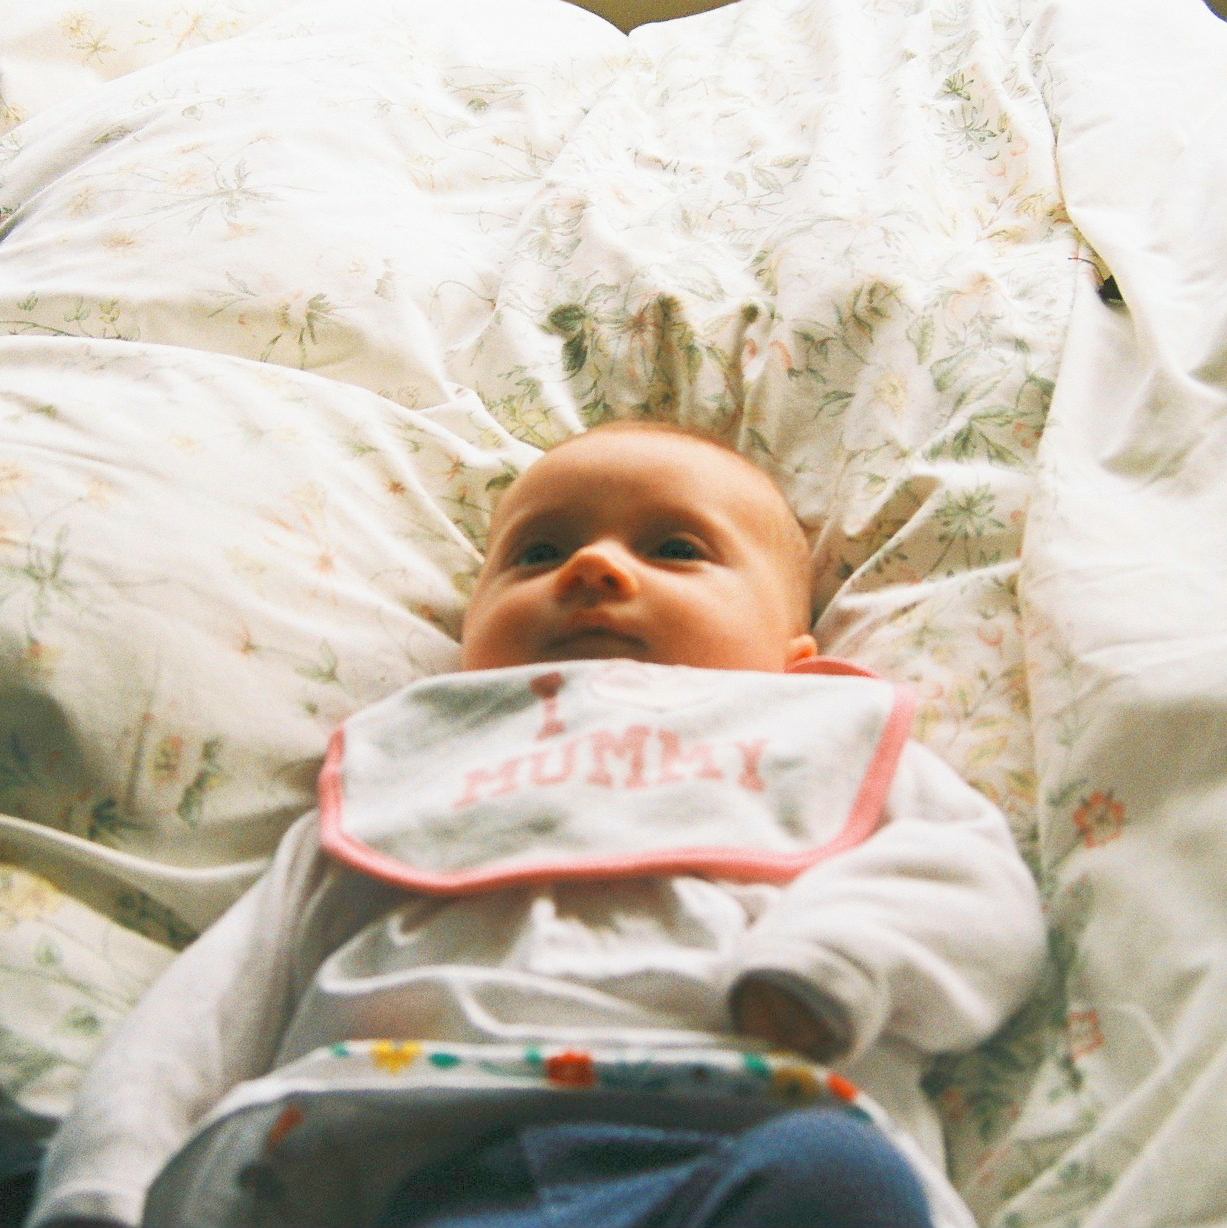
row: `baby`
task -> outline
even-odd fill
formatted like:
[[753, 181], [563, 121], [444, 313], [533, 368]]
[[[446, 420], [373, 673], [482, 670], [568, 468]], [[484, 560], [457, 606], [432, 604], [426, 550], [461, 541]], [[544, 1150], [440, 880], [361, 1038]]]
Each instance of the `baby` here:
[[908, 736], [907, 694], [815, 651], [806, 539], [779, 490], [765, 473], [719, 442], [671, 428], [618, 424], [593, 429], [545, 453], [506, 490], [491, 523], [487, 556], [462, 625], [460, 672], [419, 682], [349, 720], [330, 743], [317, 808], [287, 833], [266, 876], [165, 972], [94, 1066], [51, 1149], [30, 1225], [345, 1225], [585, 1225], [763, 1225], [916, 1228], [974, 1223], [941, 1174], [941, 1134], [920, 1082], [933, 1054], [972, 1047], [998, 1027], [1035, 983], [1043, 941], [1036, 892], [999, 812]]

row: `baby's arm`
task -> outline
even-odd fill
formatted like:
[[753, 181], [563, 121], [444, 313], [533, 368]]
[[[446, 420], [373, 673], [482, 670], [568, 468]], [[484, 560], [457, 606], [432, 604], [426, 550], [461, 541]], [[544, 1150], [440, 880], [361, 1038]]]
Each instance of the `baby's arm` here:
[[864, 843], [819, 864], [796, 879], [749, 929], [735, 957], [729, 1003], [739, 1030], [825, 1061], [858, 1057], [886, 1032], [928, 1054], [969, 1048], [989, 1035], [1019, 1006], [1037, 977], [1045, 944], [1035, 883], [1016, 850], [1002, 814], [939, 759], [917, 744], [908, 744], [888, 798], [886, 823]]
[[74, 1107], [51, 1144], [29, 1228], [139, 1224], [146, 1192], [154, 1176], [196, 1123], [232, 1085], [263, 1071], [271, 1061], [287, 1016], [295, 957], [291, 949], [292, 928], [321, 871], [319, 855], [313, 851], [314, 826], [299, 826], [285, 839], [269, 872], [212, 927], [175, 960], [144, 997], [85, 1076]]

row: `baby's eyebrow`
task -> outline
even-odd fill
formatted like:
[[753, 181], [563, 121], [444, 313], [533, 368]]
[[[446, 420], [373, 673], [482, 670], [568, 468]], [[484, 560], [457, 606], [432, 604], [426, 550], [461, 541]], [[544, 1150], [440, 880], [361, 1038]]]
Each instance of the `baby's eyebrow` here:
[[520, 519], [514, 517], [504, 524], [494, 526], [487, 539], [486, 548], [487, 559], [497, 554], [521, 549], [534, 537], [557, 537], [565, 523], [552, 513], [535, 513]]
[[547, 509], [517, 517], [513, 517], [504, 525], [498, 527], [498, 535], [502, 537], [518, 537], [529, 534], [552, 531], [574, 519], [573, 514], [563, 507]]

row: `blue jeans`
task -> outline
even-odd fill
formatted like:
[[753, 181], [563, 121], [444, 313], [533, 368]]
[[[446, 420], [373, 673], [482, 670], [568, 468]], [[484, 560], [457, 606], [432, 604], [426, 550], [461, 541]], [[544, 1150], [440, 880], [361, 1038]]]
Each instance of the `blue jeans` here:
[[565, 1123], [517, 1128], [500, 1133], [453, 1162], [413, 1176], [394, 1196], [377, 1228], [815, 1228], [932, 1228], [925, 1196], [911, 1167], [877, 1128], [856, 1114], [834, 1109], [789, 1112], [736, 1134], [609, 1124]]

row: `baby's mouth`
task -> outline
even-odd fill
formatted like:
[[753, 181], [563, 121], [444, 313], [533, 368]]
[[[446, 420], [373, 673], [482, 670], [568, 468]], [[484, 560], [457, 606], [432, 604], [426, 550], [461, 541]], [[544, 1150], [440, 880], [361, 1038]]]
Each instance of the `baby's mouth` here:
[[550, 645], [553, 650], [576, 657], [639, 657], [646, 651], [644, 640], [628, 632], [620, 630], [602, 616], [582, 615], [569, 621], [563, 631]]

